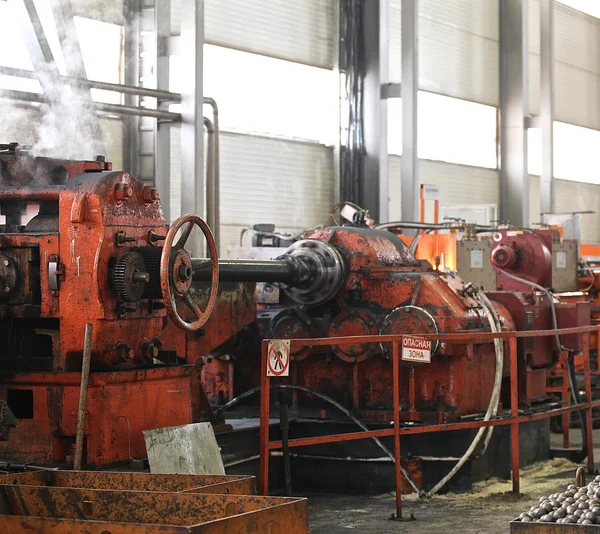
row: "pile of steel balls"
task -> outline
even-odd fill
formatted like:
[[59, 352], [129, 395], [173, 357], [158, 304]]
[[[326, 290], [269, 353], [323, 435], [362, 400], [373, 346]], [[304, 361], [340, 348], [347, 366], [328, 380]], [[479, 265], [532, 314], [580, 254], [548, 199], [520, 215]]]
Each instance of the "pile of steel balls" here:
[[585, 525], [600, 524], [600, 476], [596, 476], [596, 478], [586, 486], [578, 487], [572, 484], [567, 487], [566, 491], [541, 498], [539, 504], [532, 506], [529, 512], [522, 513], [519, 517], [520, 522], [535, 522], [567, 524], [581, 524]]

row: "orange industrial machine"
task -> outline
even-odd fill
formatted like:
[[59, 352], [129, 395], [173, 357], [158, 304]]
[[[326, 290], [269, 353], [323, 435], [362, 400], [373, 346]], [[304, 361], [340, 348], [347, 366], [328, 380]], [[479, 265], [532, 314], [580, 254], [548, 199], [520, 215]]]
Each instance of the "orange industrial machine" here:
[[[216, 422], [203, 392], [198, 366], [186, 359], [185, 347], [178, 352], [177, 339], [200, 338], [206, 353], [232, 334], [220, 324], [244, 325], [253, 321], [252, 287], [218, 288], [218, 267], [214, 240], [203, 219], [191, 215], [182, 217], [168, 230], [156, 189], [123, 172], [114, 172], [102, 157], [88, 163], [35, 158], [15, 144], [0, 146], [0, 208], [4, 221], [0, 229], [0, 387], [2, 436], [0, 457], [14, 461], [65, 463], [70, 459], [75, 441], [85, 325], [92, 324], [91, 370], [85, 428], [84, 464], [101, 465], [146, 456], [142, 430], [208, 420]], [[184, 245], [195, 225], [204, 233], [212, 260], [207, 259], [209, 283], [192, 284], [192, 260]], [[165, 322], [176, 324], [177, 335], [164, 336]]]
[[[352, 224], [309, 231], [269, 265], [286, 263], [293, 258], [301, 258], [312, 276], [303, 285], [289, 275], [253, 277], [270, 283], [259, 287], [260, 310], [257, 315], [257, 338], [287, 338], [437, 333], [496, 329], [541, 330], [553, 328], [553, 309], [560, 327], [589, 324], [589, 307], [587, 303], [556, 303], [545, 294], [526, 286], [512, 287], [500, 275], [521, 267], [527, 256], [518, 250], [514, 253], [518, 260], [499, 271], [498, 286], [482, 291], [455, 274], [434, 269], [430, 263], [415, 258], [403, 241], [390, 231]], [[402, 374], [402, 419], [409, 421], [446, 421], [485, 411], [491, 399], [498, 360], [493, 344], [462, 346], [442, 341], [435, 344], [431, 364], [409, 364], [411, 372]], [[323, 393], [349, 409], [363, 421], [376, 423], [394, 419], [390, 410], [392, 388], [388, 346], [355, 344], [346, 346], [304, 348], [293, 356], [291, 383]], [[214, 358], [204, 372], [221, 385], [218, 399], [213, 390], [209, 394], [213, 403], [229, 400], [259, 383], [257, 356], [246, 346], [243, 352], [229, 349], [227, 359]], [[552, 339], [540, 338], [532, 343], [519, 343], [520, 401], [525, 405], [546, 397], [546, 372], [556, 361], [559, 351]], [[512, 247], [511, 235], [497, 232], [492, 260], [500, 262], [505, 249]], [[241, 268], [235, 273], [223, 265], [239, 281], [248, 274]]]

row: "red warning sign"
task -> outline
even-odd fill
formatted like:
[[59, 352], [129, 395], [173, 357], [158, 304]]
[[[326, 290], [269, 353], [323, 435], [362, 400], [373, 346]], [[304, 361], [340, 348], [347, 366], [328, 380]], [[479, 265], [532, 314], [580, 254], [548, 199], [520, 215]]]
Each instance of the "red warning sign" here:
[[267, 376], [273, 377], [289, 376], [290, 352], [290, 340], [270, 340], [268, 344], [267, 371]]
[[402, 341], [402, 351], [401, 358], [403, 361], [407, 361], [423, 363], [431, 363], [431, 341], [424, 338], [411, 336], [403, 336]]

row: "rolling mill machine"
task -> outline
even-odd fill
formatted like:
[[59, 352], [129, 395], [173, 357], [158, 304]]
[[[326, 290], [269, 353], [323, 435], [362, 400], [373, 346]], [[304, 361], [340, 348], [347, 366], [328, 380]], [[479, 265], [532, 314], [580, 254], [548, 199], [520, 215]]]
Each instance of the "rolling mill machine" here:
[[[549, 289], [573, 293], [577, 288], [577, 244], [563, 240], [552, 230], [525, 231], [509, 229], [473, 228], [471, 233], [488, 232], [487, 241], [466, 242], [465, 256], [473, 263], [462, 262], [464, 277], [415, 256], [415, 248], [409, 248], [389, 224], [378, 226], [356, 213], [344, 225], [308, 230], [294, 239], [274, 233], [273, 228], [259, 225], [254, 244], [269, 243], [261, 249], [263, 258], [277, 257], [276, 261], [221, 261], [221, 279], [258, 281], [256, 325], [238, 337], [238, 345], [226, 345], [215, 351], [203, 371], [205, 388], [212, 403], [227, 409], [246, 403], [237, 413], [255, 413], [246, 400], [259, 386], [260, 359], [259, 340], [354, 336], [438, 334], [464, 332], [545, 330], [590, 325], [590, 304], [586, 295], [572, 293], [559, 297]], [[328, 421], [333, 433], [348, 431], [348, 426], [337, 424], [348, 417], [370, 426], [384, 426], [394, 419], [390, 346], [372, 341], [341, 345], [304, 347], [292, 353], [291, 375], [280, 398], [304, 423], [299, 435], [321, 434]], [[509, 364], [503, 343], [462, 344], [443, 341], [433, 342], [431, 363], [404, 362], [405, 371], [400, 374], [400, 420], [407, 424], [433, 424], [492, 417], [510, 403]], [[547, 375], [568, 349], [572, 355], [581, 349], [581, 335], [527, 338], [518, 340], [518, 401], [530, 413], [558, 406], [556, 398], [547, 392]], [[437, 465], [432, 481], [448, 470], [449, 460], [459, 460], [474, 436], [456, 433], [449, 441], [426, 437], [404, 439], [403, 451], [415, 457], [426, 456]], [[304, 459], [321, 469], [328, 455], [334, 460], [356, 460], [353, 469], [382, 451], [353, 446], [307, 447]], [[532, 423], [522, 436], [524, 462], [547, 458], [550, 453], [548, 424]], [[492, 445], [483, 470], [473, 476], [507, 475], [492, 458], [509, 462], [501, 428], [496, 430], [498, 446]], [[490, 444], [491, 431], [473, 456], [481, 458]], [[341, 470], [333, 470], [330, 477], [342, 479]], [[269, 246], [287, 245], [271, 252]], [[368, 484], [368, 474], [357, 485]], [[486, 287], [479, 279], [491, 280]]]
[[[508, 233], [497, 232], [491, 257], [498, 267], [497, 286], [485, 290], [418, 257], [390, 228], [378, 228], [359, 214], [343, 225], [308, 230], [273, 255], [265, 248], [267, 259], [219, 260], [210, 230], [200, 217], [186, 214], [167, 228], [156, 189], [123, 172], [116, 172], [101, 158], [87, 163], [36, 158], [12, 144], [0, 148], [0, 210], [5, 219], [0, 234], [0, 386], [2, 435], [0, 459], [67, 464], [73, 453], [78, 418], [79, 380], [83, 354], [85, 324], [92, 323], [90, 383], [85, 428], [84, 464], [103, 465], [146, 456], [142, 430], [207, 420], [223, 431], [213, 412], [238, 407], [260, 384], [260, 340], [266, 338], [300, 338], [526, 330], [589, 324], [589, 303], [559, 303], [547, 292], [548, 276], [540, 281], [537, 269], [520, 275], [543, 284], [540, 289], [503, 280], [504, 275], [538, 263], [542, 242], [552, 258], [554, 241], [541, 238], [518, 249]], [[291, 377], [280, 381], [291, 388], [279, 400], [290, 404], [295, 415], [319, 425], [336, 411], [324, 412], [323, 402], [337, 406], [360, 424], [387, 425], [393, 420], [390, 346], [374, 341], [327, 347], [306, 347], [292, 354]], [[407, 424], [445, 423], [475, 417], [492, 418], [506, 400], [507, 357], [502, 343], [460, 344], [442, 340], [434, 343], [430, 364], [408, 364], [401, 376], [400, 420]], [[545, 373], [558, 359], [557, 343], [541, 338], [519, 344], [519, 402], [527, 409], [546, 399]], [[458, 435], [447, 441], [413, 439], [404, 450], [415, 456], [443, 454], [442, 461], [463, 454], [473, 436]], [[191, 232], [197, 225], [205, 235], [209, 258], [193, 257], [188, 251]], [[490, 440], [486, 438], [479, 449], [482, 455]], [[316, 432], [314, 424], [298, 432]]]
[[[217, 299], [218, 269], [214, 239], [202, 218], [186, 215], [168, 230], [164, 220], [157, 190], [123, 172], [114, 172], [101, 156], [95, 161], [65, 161], [34, 157], [15, 144], [0, 146], [0, 210], [4, 219], [0, 232], [0, 388], [2, 437], [0, 457], [12, 461], [68, 463], [72, 458], [78, 419], [78, 399], [86, 323], [92, 324], [91, 369], [85, 427], [84, 463], [97, 466], [146, 456], [142, 430], [209, 420], [216, 424], [202, 390], [198, 368], [163, 337], [165, 322], [171, 321], [183, 339], [183, 331], [202, 335], [206, 353], [232, 334], [227, 331], [250, 310], [251, 296], [243, 290], [222, 288]], [[207, 236], [213, 284], [205, 284], [203, 295], [196, 295], [192, 286], [192, 260], [184, 247], [195, 225]], [[219, 309], [229, 316], [218, 319]]]

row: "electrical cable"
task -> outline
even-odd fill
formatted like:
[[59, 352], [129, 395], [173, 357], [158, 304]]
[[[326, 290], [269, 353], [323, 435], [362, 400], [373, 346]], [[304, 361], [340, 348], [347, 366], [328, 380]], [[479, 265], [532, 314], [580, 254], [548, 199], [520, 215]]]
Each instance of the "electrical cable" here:
[[[487, 428], [481, 426], [467, 450], [461, 458], [449, 472], [430, 490], [423, 495], [427, 497], [431, 497], [446, 485], [472, 455], [484, 434], [487, 432], [485, 445], [482, 454], [484, 453], [491, 438], [493, 427]], [[488, 421], [495, 416], [497, 412], [502, 382], [504, 351], [504, 343], [499, 339], [495, 337], [494, 341], [496, 361], [494, 384], [488, 407], [484, 416], [483, 421]], [[477, 296], [488, 318], [492, 332], [497, 333], [501, 331], [500, 321], [491, 303], [481, 289], [477, 289]]]
[[[357, 418], [347, 409], [339, 403], [330, 397], [315, 390], [304, 386], [294, 385], [271, 385], [272, 389], [285, 389], [302, 391], [315, 396], [327, 402], [335, 407], [349, 418], [363, 430], [368, 431], [368, 427]], [[217, 407], [214, 411], [214, 415], [236, 404], [245, 398], [260, 391], [260, 387], [256, 387], [243, 393], [221, 406]], [[400, 466], [400, 470], [410, 485], [417, 493], [421, 493], [420, 489], [403, 466]], [[395, 463], [394, 454], [376, 437], [372, 438], [379, 448]]]

